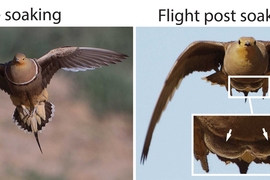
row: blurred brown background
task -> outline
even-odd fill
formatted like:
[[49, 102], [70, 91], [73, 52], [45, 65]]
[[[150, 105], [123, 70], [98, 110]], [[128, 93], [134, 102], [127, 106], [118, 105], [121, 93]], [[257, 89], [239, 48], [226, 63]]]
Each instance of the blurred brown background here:
[[55, 180], [87, 179], [96, 180], [127, 180], [132, 179], [133, 173], [132, 155], [133, 107], [133, 29], [128, 27], [114, 28], [46, 28], [37, 28], [27, 27], [25, 28], [0, 28], [0, 62], [6, 62], [11, 60], [15, 54], [19, 52], [23, 53], [28, 57], [37, 58], [54, 48], [65, 46], [80, 46], [104, 48], [127, 54], [128, 58], [120, 63], [92, 71], [73, 73], [60, 70], [55, 74], [48, 88], [50, 101], [57, 107], [54, 118], [39, 135], [40, 141], [44, 154], [40, 153], [33, 134], [28, 134], [18, 129], [11, 119], [15, 108], [12, 104], [7, 94], [2, 91], [0, 93], [0, 112], [1, 116], [0, 127], [0, 179]]

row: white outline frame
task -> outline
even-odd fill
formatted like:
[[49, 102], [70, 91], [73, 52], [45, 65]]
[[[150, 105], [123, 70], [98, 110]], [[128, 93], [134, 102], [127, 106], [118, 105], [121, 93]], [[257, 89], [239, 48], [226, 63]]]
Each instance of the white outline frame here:
[[195, 174], [194, 171], [194, 163], [195, 159], [194, 154], [194, 136], [193, 138], [194, 132], [194, 116], [270, 116], [270, 114], [191, 114], [191, 135], [192, 139], [191, 146], [192, 151], [191, 152], [191, 175], [194, 176], [270, 176], [270, 168], [269, 170], [269, 174], [235, 174], [212, 174], [208, 173], [204, 174]]
[[229, 75], [228, 78], [228, 98], [231, 99], [240, 99], [243, 98], [241, 99], [249, 98], [247, 99], [253, 98], [255, 99], [256, 98], [264, 99], [263, 98], [267, 99], [270, 98], [270, 93], [267, 93], [266, 96], [239, 96], [236, 95], [236, 96], [230, 94], [231, 86], [230, 79], [233, 78], [268, 78], [268, 85], [270, 85], [270, 75]]

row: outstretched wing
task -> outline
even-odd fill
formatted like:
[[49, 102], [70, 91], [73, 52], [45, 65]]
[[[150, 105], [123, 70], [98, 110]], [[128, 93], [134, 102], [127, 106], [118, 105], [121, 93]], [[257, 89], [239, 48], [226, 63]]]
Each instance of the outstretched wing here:
[[4, 91], [9, 94], [11, 93], [10, 90], [10, 89], [7, 82], [5, 78], [5, 68], [6, 64], [2, 64], [1, 62], [0, 67], [0, 89]]
[[269, 75], [270, 73], [270, 41], [264, 41], [258, 40], [256, 41], [262, 43], [265, 47], [267, 52], [266, 52], [268, 55], [269, 62], [268, 65], [268, 69], [266, 74]]
[[177, 59], [171, 70], [168, 75], [155, 107], [148, 129], [141, 157], [141, 163], [143, 163], [147, 158], [148, 153], [154, 129], [161, 116], [161, 115], [167, 104], [169, 100], [171, 100], [175, 91], [180, 84], [184, 77], [191, 73], [195, 71], [209, 71], [213, 69], [217, 70], [221, 65], [222, 65], [225, 53], [225, 49], [227, 45], [227, 43], [207, 41], [197, 41], [189, 45], [185, 50]]
[[62, 48], [57, 48], [50, 51], [46, 54], [38, 59], [37, 60], [41, 67], [42, 71], [43, 82], [46, 87], [49, 83], [52, 77], [57, 70], [62, 69], [75, 72], [80, 71], [92, 70], [103, 66], [107, 66], [110, 64], [115, 64], [118, 62], [120, 62], [128, 56], [114, 51], [104, 49], [87, 47], [60, 47]]

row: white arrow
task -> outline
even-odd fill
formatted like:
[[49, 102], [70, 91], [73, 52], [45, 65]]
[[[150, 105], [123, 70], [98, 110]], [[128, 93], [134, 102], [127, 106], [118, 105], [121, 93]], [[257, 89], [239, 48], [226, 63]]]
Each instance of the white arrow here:
[[226, 143], [228, 141], [231, 136], [232, 129], [231, 128], [227, 134], [226, 139]]
[[263, 132], [263, 134], [268, 141], [268, 134], [265, 129], [266, 128], [262, 128]]

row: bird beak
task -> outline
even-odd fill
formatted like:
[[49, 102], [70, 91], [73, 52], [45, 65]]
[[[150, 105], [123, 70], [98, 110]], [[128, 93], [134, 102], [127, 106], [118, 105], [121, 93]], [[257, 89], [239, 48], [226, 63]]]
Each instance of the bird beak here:
[[251, 45], [250, 41], [246, 41], [245, 44], [245, 46], [248, 46], [246, 47], [250, 46], [251, 46]]
[[15, 56], [14, 55], [13, 61], [17, 63], [19, 62], [19, 58], [18, 58]]

